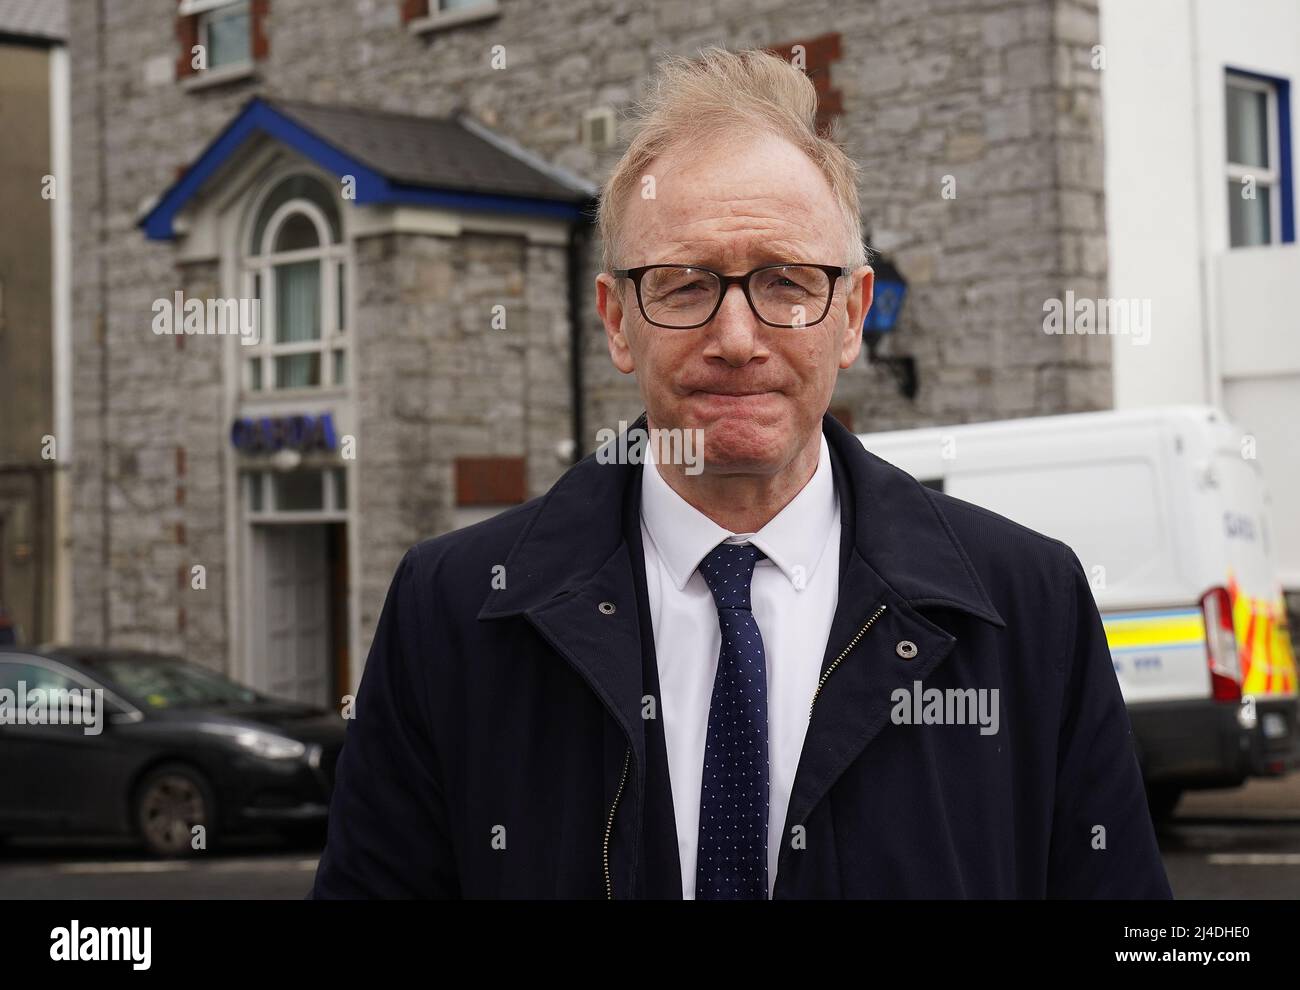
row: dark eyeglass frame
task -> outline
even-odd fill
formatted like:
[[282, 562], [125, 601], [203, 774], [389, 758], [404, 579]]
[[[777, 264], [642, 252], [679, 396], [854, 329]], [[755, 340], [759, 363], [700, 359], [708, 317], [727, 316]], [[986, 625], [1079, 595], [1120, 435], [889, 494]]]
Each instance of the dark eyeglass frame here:
[[[650, 325], [671, 330], [691, 330], [704, 326], [714, 319], [732, 285], [739, 285], [751, 310], [759, 321], [768, 326], [781, 329], [801, 329], [821, 323], [829, 312], [834, 296], [836, 280], [840, 277], [851, 275], [854, 269], [850, 267], [826, 265], [802, 262], [786, 262], [762, 266], [742, 275], [726, 275], [703, 266], [682, 264], [656, 264], [627, 269], [612, 269], [607, 273], [616, 278], [628, 278], [633, 282], [641, 315]], [[714, 307], [706, 318], [697, 323], [685, 326], [670, 325], [657, 322], [648, 316], [641, 294], [641, 285], [644, 275], [653, 269], [690, 269], [711, 274], [718, 279], [721, 287]], [[759, 273], [790, 267], [801, 267], [819, 269], [828, 276], [830, 286], [824, 310], [817, 318], [798, 324], [785, 324], [772, 322], [761, 315], [750, 293], [750, 280]]]

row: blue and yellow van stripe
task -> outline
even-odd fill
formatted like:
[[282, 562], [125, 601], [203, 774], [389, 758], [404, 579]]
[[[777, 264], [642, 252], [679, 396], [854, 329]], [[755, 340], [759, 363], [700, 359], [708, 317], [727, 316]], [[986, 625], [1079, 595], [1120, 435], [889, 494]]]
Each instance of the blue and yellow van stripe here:
[[1132, 612], [1103, 615], [1103, 622], [1109, 646], [1112, 652], [1136, 650], [1173, 649], [1204, 647], [1206, 634], [1203, 614], [1199, 608], [1192, 607]]

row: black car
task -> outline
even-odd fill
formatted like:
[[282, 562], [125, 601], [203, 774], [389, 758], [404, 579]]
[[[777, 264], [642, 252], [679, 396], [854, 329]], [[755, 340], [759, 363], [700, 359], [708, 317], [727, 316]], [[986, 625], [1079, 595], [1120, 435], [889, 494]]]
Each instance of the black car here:
[[0, 646], [0, 834], [137, 834], [155, 855], [182, 856], [222, 836], [271, 828], [295, 833], [323, 828], [337, 759], [345, 736], [341, 715], [320, 708], [270, 698], [178, 657], [120, 649], [62, 648], [31, 650]]

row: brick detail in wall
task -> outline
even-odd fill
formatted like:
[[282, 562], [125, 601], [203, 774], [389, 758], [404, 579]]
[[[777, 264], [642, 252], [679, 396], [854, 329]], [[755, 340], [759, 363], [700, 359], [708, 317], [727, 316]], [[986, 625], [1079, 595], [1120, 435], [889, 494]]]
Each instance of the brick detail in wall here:
[[251, 0], [250, 7], [250, 38], [251, 56], [254, 61], [265, 59], [269, 54], [269, 42], [266, 30], [266, 21], [269, 5], [269, 0]]
[[818, 96], [817, 125], [819, 131], [824, 134], [829, 132], [833, 121], [843, 110], [842, 92], [832, 86], [831, 64], [841, 58], [841, 36], [837, 33], [829, 33], [815, 38], [798, 40], [773, 46], [768, 50], [789, 62], [793, 60], [795, 46], [803, 46], [804, 72], [813, 83]]
[[428, 16], [429, 12], [429, 0], [401, 0], [401, 7], [403, 23], [408, 23], [414, 20]]
[[524, 457], [460, 457], [455, 460], [456, 503], [458, 507], [493, 505], [510, 505], [524, 502], [527, 497], [526, 466]]
[[198, 15], [180, 16], [176, 20], [176, 35], [180, 48], [176, 64], [176, 78], [181, 79], [195, 74], [197, 70], [193, 69], [192, 51], [194, 46], [198, 44]]

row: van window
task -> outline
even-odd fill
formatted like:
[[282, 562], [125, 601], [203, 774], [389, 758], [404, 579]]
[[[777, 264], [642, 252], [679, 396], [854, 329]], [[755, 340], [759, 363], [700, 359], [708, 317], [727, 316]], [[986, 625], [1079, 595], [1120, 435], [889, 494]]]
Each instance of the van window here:
[[1175, 580], [1175, 559], [1171, 552], [1168, 523], [1160, 509], [1155, 472], [1151, 464], [1139, 458], [1078, 464], [1058, 465], [1047, 464], [989, 471], [954, 472], [948, 476], [948, 494], [984, 507], [1071, 546], [1091, 579], [1104, 575], [1104, 581], [1093, 583], [1100, 599], [1103, 586], [1108, 593], [1123, 592], [1127, 587]]

